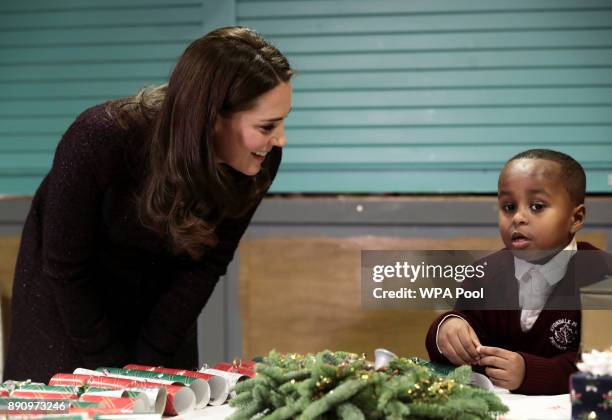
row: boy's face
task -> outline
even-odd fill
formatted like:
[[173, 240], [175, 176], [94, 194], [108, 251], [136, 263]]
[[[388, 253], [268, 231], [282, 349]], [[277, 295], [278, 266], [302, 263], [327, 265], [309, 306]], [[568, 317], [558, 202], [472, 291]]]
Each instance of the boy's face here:
[[518, 159], [507, 164], [501, 172], [498, 183], [499, 225], [502, 240], [508, 249], [519, 252], [524, 259], [535, 260], [546, 257], [550, 252], [532, 252], [535, 251], [556, 251], [564, 248], [584, 223], [585, 209], [584, 205], [574, 205], [562, 181], [560, 163], [542, 159]]

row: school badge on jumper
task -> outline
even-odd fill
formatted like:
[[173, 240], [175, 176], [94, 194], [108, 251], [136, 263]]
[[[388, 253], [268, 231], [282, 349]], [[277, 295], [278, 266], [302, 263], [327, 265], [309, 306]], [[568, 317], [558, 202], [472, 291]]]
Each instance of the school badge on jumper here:
[[550, 327], [551, 335], [549, 338], [551, 344], [560, 350], [567, 350], [568, 346], [577, 340], [578, 326], [577, 322], [573, 320], [565, 318], [561, 318], [554, 322]]

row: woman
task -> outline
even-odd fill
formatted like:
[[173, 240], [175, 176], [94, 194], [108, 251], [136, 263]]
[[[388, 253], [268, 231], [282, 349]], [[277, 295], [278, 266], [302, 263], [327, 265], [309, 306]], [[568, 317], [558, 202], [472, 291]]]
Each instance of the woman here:
[[57, 147], [53, 167], [36, 192], [24, 228], [13, 288], [11, 339], [4, 373], [6, 378], [46, 381], [56, 372], [70, 372], [77, 367], [121, 366], [129, 362], [190, 368], [197, 366], [196, 320], [229, 262], [254, 212], [277, 172], [285, 140], [284, 121], [291, 108], [291, 69], [285, 57], [253, 31], [238, 27], [220, 28], [193, 42], [179, 59], [167, 86], [141, 91], [138, 95], [89, 108], [72, 124]]

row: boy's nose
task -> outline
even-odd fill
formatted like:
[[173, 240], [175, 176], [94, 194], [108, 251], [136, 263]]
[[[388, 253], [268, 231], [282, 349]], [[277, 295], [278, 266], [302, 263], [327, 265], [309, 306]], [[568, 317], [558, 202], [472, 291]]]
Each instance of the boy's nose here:
[[525, 224], [527, 223], [527, 219], [524, 212], [519, 209], [519, 210], [516, 211], [513, 217], [513, 223], [516, 225]]

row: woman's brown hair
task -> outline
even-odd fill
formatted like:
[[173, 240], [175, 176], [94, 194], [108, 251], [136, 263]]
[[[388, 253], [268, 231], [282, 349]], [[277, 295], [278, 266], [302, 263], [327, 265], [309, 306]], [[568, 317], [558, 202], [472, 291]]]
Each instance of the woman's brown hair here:
[[267, 164], [255, 177], [241, 176], [217, 161], [213, 137], [215, 120], [251, 108], [258, 97], [291, 78], [292, 71], [286, 58], [273, 46], [252, 30], [242, 27], [225, 27], [213, 31], [189, 45], [178, 61], [171, 75], [167, 86], [142, 90], [135, 96], [109, 103], [108, 110], [124, 128], [151, 126], [150, 144], [146, 145], [148, 170], [144, 186], [137, 197], [138, 213], [143, 224], [169, 240], [174, 253], [188, 255], [196, 259], [202, 255], [206, 248], [216, 246], [215, 226], [223, 219], [243, 216], [257, 204], [271, 182]]

